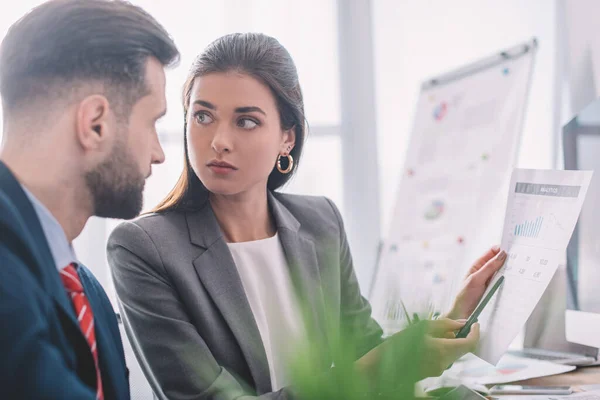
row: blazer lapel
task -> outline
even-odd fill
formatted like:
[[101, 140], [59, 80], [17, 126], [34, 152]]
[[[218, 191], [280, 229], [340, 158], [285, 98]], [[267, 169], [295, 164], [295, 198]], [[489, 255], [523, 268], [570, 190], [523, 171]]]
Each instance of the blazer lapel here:
[[113, 324], [115, 329], [118, 329], [116, 317], [110, 321], [110, 316], [106, 314], [106, 306], [111, 307], [109, 303], [106, 305], [102, 304], [102, 297], [98, 290], [97, 286], [93, 284], [87, 273], [82, 271], [82, 264], [79, 265], [78, 272], [84, 291], [92, 309], [94, 317], [94, 327], [103, 387], [105, 391], [105, 398], [119, 398], [118, 390], [125, 381], [126, 374], [124, 362], [119, 355], [119, 351], [116, 344], [120, 342], [120, 338], [113, 335], [110, 330], [110, 325]]
[[4, 191], [12, 201], [25, 225], [24, 232], [30, 235], [36, 246], [30, 246], [30, 250], [37, 262], [37, 266], [32, 266], [32, 272], [37, 275], [44, 289], [52, 296], [67, 318], [78, 328], [79, 326], [71, 303], [68, 298], [56, 269], [48, 243], [34, 208], [21, 186], [7, 166], [0, 161], [0, 189]]
[[193, 263], [196, 272], [217, 306], [238, 342], [252, 375], [256, 389], [259, 394], [271, 392], [271, 383], [268, 362], [260, 334], [233, 259], [224, 239], [217, 221], [208, 202], [201, 211], [186, 214], [190, 235], [191, 243], [206, 249]]
[[326, 329], [325, 305], [321, 282], [318, 259], [314, 242], [306, 238], [301, 234], [299, 222], [283, 204], [277, 200], [273, 194], [269, 191], [269, 203], [276, 222], [281, 243], [284, 250], [296, 292], [298, 302], [303, 312], [304, 322], [307, 331], [309, 343], [317, 346], [318, 352], [322, 357], [321, 361], [329, 367], [331, 360], [328, 343], [328, 337]]
[[[258, 394], [271, 391], [271, 386], [268, 362], [260, 334], [235, 264], [209, 202], [199, 211], [186, 213], [191, 242], [204, 249], [203, 253], [193, 261], [195, 270], [235, 336], [249, 366]], [[329, 367], [331, 363], [325, 323], [325, 307], [321, 284], [317, 253], [313, 242], [302, 236], [299, 222], [284, 205], [279, 202], [273, 194], [268, 192], [269, 204], [274, 217], [281, 243], [284, 250], [298, 299], [305, 315], [304, 321], [310, 342], [318, 347], [324, 366]]]
[[19, 226], [20, 232], [27, 247], [24, 251], [29, 260], [28, 267], [36, 277], [42, 289], [53, 298], [66, 339], [74, 350], [75, 354], [71, 355], [65, 353], [65, 357], [74, 365], [82, 364], [76, 368], [84, 371], [81, 376], [86, 383], [91, 384], [95, 381], [93, 358], [86, 340], [79, 326], [71, 301], [68, 297], [56, 268], [47, 240], [37, 215], [29, 199], [19, 183], [5, 164], [0, 161], [0, 188], [11, 200], [16, 210], [17, 217], [16, 222]]

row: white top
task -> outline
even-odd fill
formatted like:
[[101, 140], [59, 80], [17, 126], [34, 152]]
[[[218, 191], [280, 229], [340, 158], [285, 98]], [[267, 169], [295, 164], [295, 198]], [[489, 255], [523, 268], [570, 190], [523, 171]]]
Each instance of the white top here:
[[272, 386], [272, 390], [276, 391], [289, 384], [288, 365], [289, 358], [295, 355], [291, 352], [296, 348], [295, 344], [303, 336], [304, 326], [300, 309], [297, 300], [283, 248], [277, 234], [270, 238], [250, 242], [230, 243], [228, 245], [234, 260], [262, 339], [269, 365]]

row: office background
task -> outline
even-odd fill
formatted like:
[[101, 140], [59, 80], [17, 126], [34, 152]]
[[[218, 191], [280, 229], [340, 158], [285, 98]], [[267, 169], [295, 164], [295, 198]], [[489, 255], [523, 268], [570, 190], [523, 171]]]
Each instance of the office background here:
[[[378, 240], [386, 235], [410, 133], [420, 83], [426, 79], [534, 37], [539, 40], [540, 46], [536, 59], [518, 162], [518, 167], [549, 168], [554, 166], [556, 138], [562, 121], [556, 118], [562, 82], [557, 73], [557, 54], [558, 14], [564, 8], [563, 1], [533, 0], [528, 1], [456, 0], [450, 3], [439, 0], [301, 0], [223, 0], [219, 1], [163, 0], [138, 0], [132, 2], [143, 7], [158, 19], [172, 35], [182, 54], [181, 63], [167, 73], [168, 114], [159, 122], [158, 129], [166, 155], [166, 163], [154, 168], [145, 190], [145, 209], [151, 208], [172, 188], [183, 166], [183, 114], [181, 102], [181, 88], [193, 59], [214, 39], [230, 32], [259, 31], [274, 36], [289, 50], [297, 65], [305, 97], [306, 110], [310, 131], [302, 165], [297, 176], [285, 190], [289, 192], [329, 196], [339, 206], [345, 220], [359, 280], [364, 291], [372, 279]], [[109, 292], [113, 293], [105, 257], [104, 243], [117, 221], [104, 221], [93, 218], [75, 244], [78, 257], [92, 269]], [[9, 26], [28, 10], [43, 2], [38, 0], [23, 0], [0, 13], [0, 35], [4, 35]]]
[[[569, 8], [573, 2], [566, 0], [505, 0], [501, 2], [490, 0], [292, 0], [137, 0], [131, 2], [143, 7], [158, 19], [172, 35], [182, 54], [181, 63], [167, 73], [168, 115], [159, 122], [158, 130], [166, 155], [166, 163], [154, 168], [145, 190], [145, 209], [151, 208], [173, 187], [183, 167], [183, 114], [181, 102], [181, 88], [192, 60], [215, 38], [231, 32], [258, 31], [274, 36], [289, 50], [298, 67], [310, 130], [302, 164], [298, 174], [285, 191], [326, 196], [335, 201], [343, 214], [361, 287], [366, 291], [372, 279], [378, 242], [386, 233], [397, 193], [396, 189], [404, 161], [420, 84], [423, 80], [535, 37], [539, 41], [517, 166], [527, 168], [550, 168], [560, 165], [558, 137], [562, 124], [572, 117], [572, 106], [565, 80], [569, 54], [564, 51]], [[114, 293], [106, 261], [105, 242], [117, 222], [92, 218], [75, 244], [77, 255], [94, 272], [114, 301]], [[43, 1], [23, 0], [8, 7], [4, 5], [0, 14], [0, 37], [24, 13]]]

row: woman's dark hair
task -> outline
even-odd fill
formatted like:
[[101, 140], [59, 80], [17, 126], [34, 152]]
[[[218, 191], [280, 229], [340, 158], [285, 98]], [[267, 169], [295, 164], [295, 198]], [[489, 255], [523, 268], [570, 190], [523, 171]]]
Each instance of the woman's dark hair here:
[[[295, 65], [288, 51], [275, 39], [266, 35], [257, 33], [237, 33], [224, 36], [211, 43], [205, 51], [197, 57], [192, 66], [183, 90], [184, 115], [186, 123], [184, 134], [185, 165], [182, 173], [174, 188], [151, 212], [160, 212], [175, 209], [193, 209], [197, 207], [200, 199], [205, 199], [207, 190], [194, 172], [190, 164], [187, 143], [187, 117], [193, 84], [196, 78], [212, 73], [239, 72], [255, 78], [268, 86], [273, 94], [277, 104], [282, 130], [295, 129], [295, 145], [290, 154], [295, 161], [291, 173], [283, 174], [274, 167], [268, 179], [267, 188], [272, 191], [280, 188], [290, 179], [297, 169], [302, 152], [307, 129], [305, 119], [303, 98]], [[286, 168], [285, 164], [281, 167]]]

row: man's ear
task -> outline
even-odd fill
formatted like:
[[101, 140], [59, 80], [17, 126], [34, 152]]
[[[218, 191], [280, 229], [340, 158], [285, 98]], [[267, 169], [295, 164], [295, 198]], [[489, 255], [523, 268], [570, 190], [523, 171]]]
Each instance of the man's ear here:
[[283, 132], [283, 139], [280, 150], [280, 153], [285, 154], [289, 154], [294, 147], [296, 138], [295, 127], [292, 127], [292, 128]]
[[86, 150], [94, 150], [103, 146], [103, 144], [110, 141], [111, 132], [109, 130], [110, 125], [109, 121], [110, 117], [110, 113], [109, 102], [105, 96], [96, 94], [97, 95], [91, 95], [85, 98], [80, 102], [77, 110], [76, 129], [76, 134], [80, 145]]

